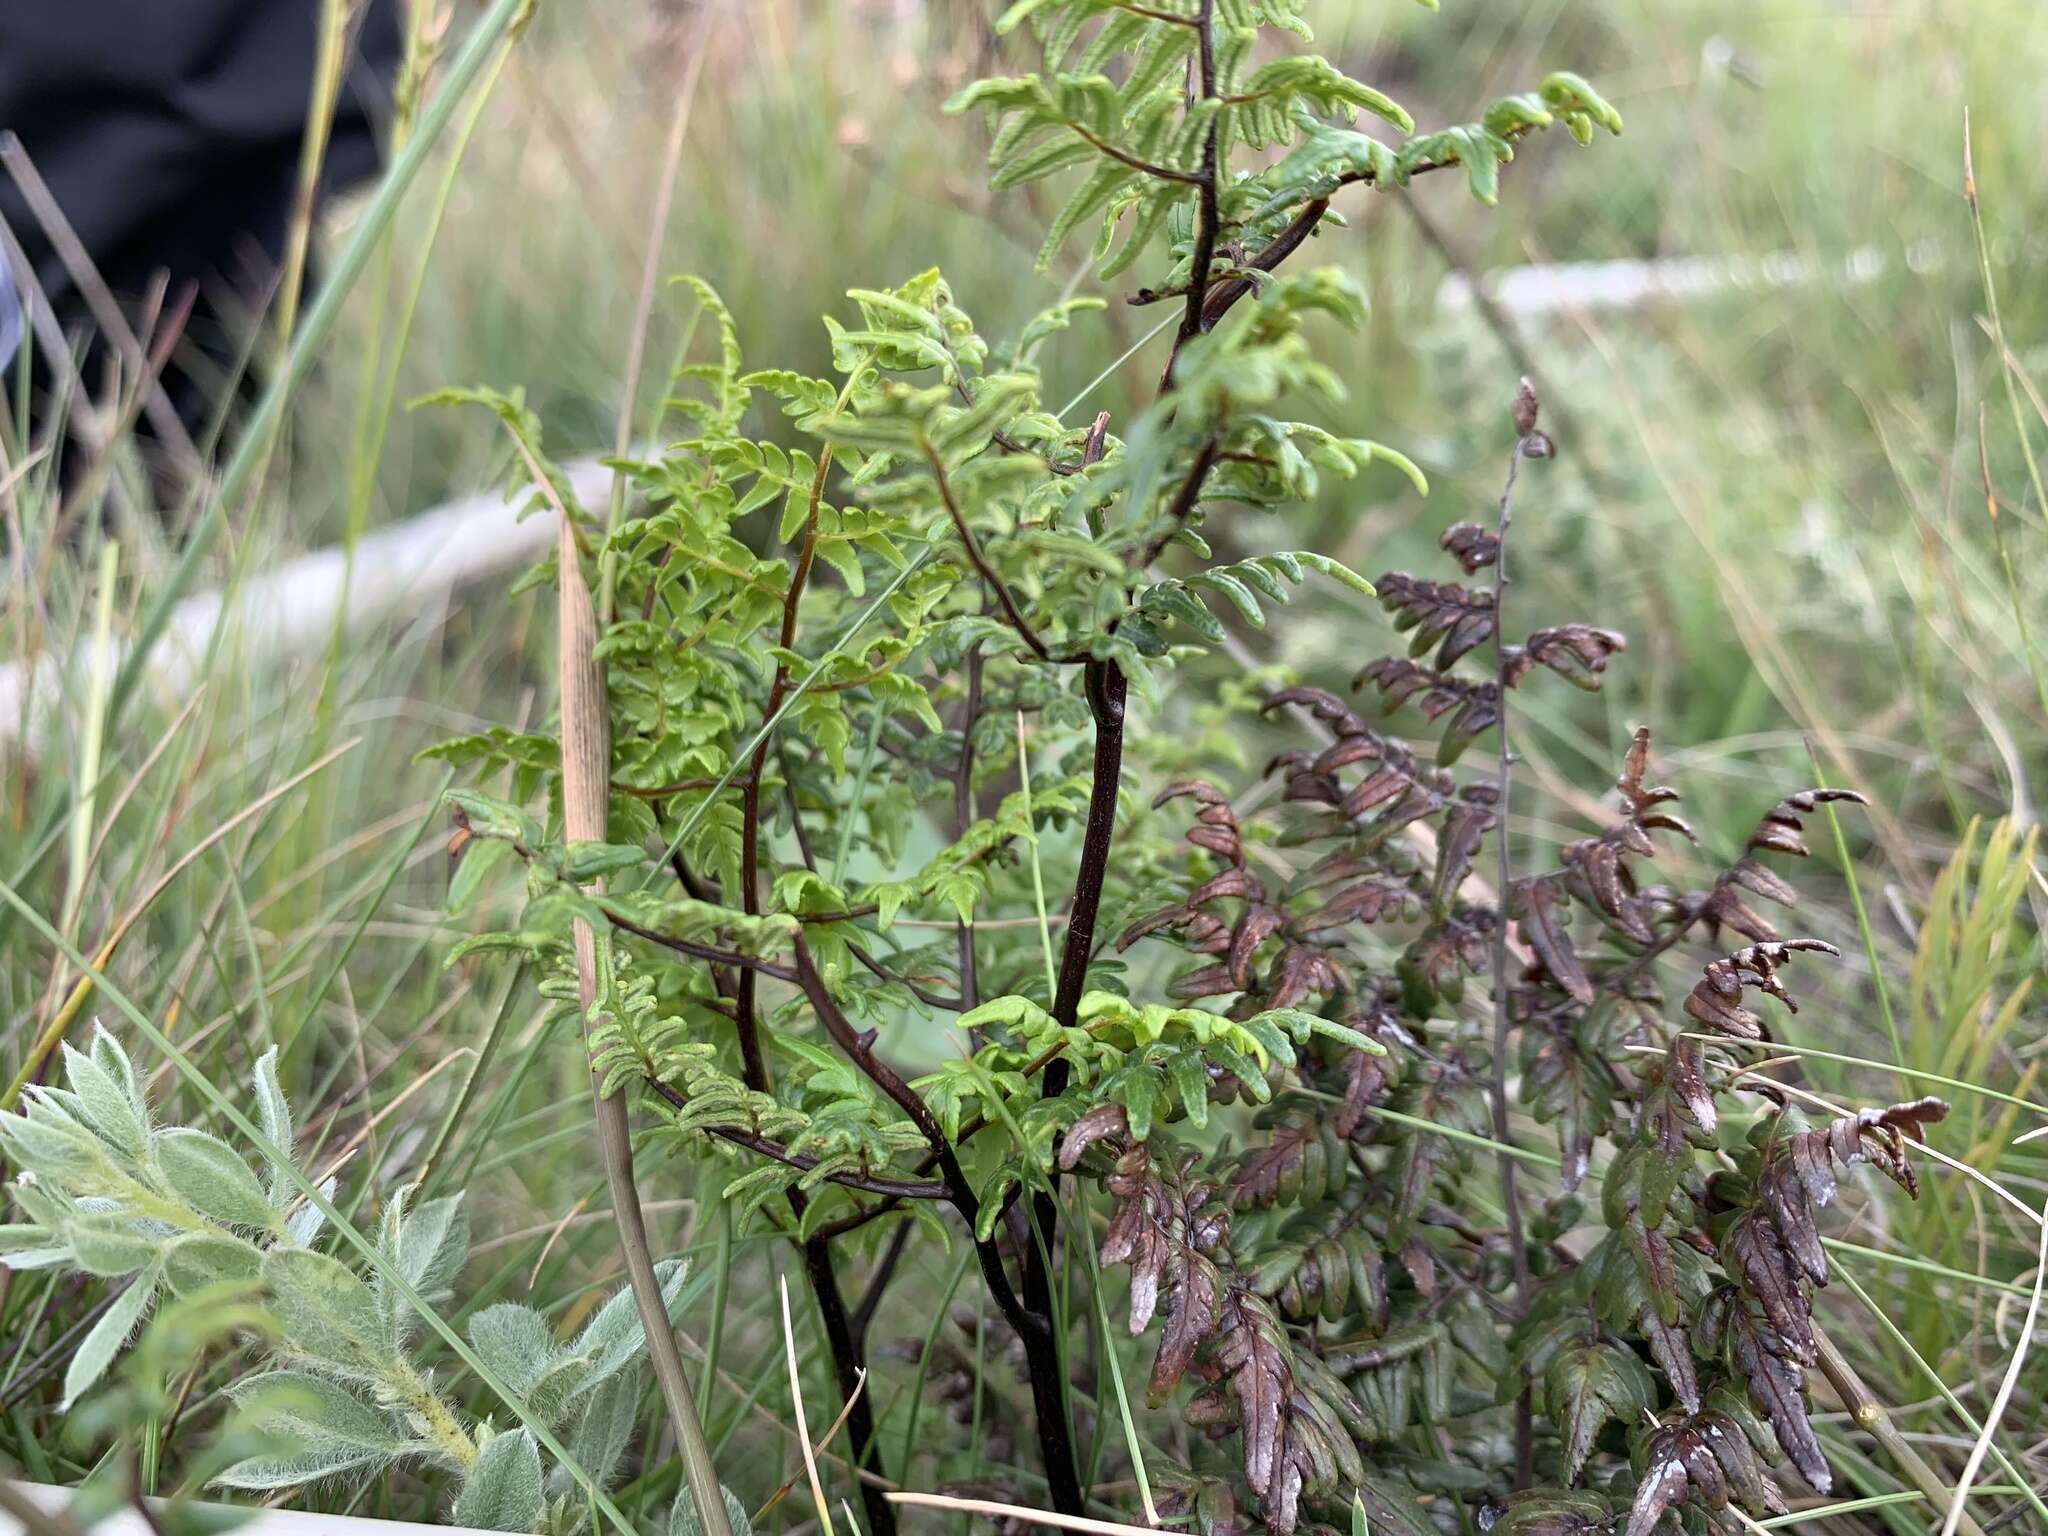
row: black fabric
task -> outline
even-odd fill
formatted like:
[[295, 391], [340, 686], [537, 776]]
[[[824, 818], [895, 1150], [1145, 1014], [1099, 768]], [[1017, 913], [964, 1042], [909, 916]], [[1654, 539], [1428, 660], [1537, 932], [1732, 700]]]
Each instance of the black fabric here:
[[[195, 283], [205, 297], [263, 280], [281, 256], [289, 223], [317, 50], [321, 0], [0, 0], [0, 127], [15, 131], [112, 291], [125, 298], [142, 293], [158, 270], [169, 272], [174, 294]], [[325, 184], [330, 191], [373, 172], [401, 43], [394, 0], [373, 0], [360, 20], [325, 163]], [[0, 213], [28, 252], [41, 286], [67, 320], [77, 317], [76, 294], [12, 180], [0, 174]]]

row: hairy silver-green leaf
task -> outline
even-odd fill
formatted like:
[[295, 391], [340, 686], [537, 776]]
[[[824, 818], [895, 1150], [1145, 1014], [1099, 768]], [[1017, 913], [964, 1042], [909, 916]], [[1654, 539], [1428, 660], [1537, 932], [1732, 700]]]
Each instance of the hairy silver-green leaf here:
[[[377, 1239], [381, 1250], [397, 1274], [429, 1301], [445, 1298], [468, 1252], [468, 1221], [461, 1194], [430, 1201], [414, 1209], [409, 1202], [409, 1192], [399, 1192], [387, 1203]], [[371, 1282], [390, 1339], [401, 1346], [417, 1322], [417, 1315], [399, 1292], [386, 1284], [381, 1272]]]
[[[603, 1305], [570, 1347], [570, 1358], [588, 1362], [582, 1378], [567, 1395], [573, 1397], [591, 1391], [638, 1359], [646, 1347], [646, 1338], [629, 1289], [622, 1289]], [[669, 1260], [655, 1266], [664, 1304], [672, 1317], [688, 1274], [687, 1261]]]
[[312, 1481], [343, 1471], [387, 1463], [425, 1450], [425, 1445], [399, 1425], [390, 1414], [359, 1398], [335, 1382], [307, 1371], [279, 1370], [246, 1378], [233, 1387], [233, 1395], [260, 1428], [289, 1440], [298, 1448], [294, 1455], [252, 1458], [238, 1463], [214, 1481], [222, 1486], [255, 1489], [283, 1488]]
[[146, 1114], [134, 1090], [132, 1077], [118, 1076], [100, 1061], [81, 1053], [65, 1042], [63, 1049], [66, 1076], [87, 1124], [110, 1144], [132, 1160], [141, 1158], [147, 1146], [149, 1135]]
[[253, 1492], [263, 1492], [294, 1488], [352, 1472], [365, 1472], [389, 1463], [393, 1457], [374, 1450], [335, 1445], [290, 1456], [250, 1457], [234, 1464], [212, 1480], [214, 1486]]
[[159, 1225], [139, 1223], [136, 1219], [111, 1211], [83, 1212], [72, 1220], [67, 1234], [78, 1265], [90, 1273], [110, 1277], [133, 1274], [154, 1264], [164, 1244], [164, 1233]]
[[[277, 1048], [273, 1046], [258, 1058], [252, 1080], [257, 1102], [259, 1127], [269, 1143], [289, 1156], [293, 1148], [295, 1133], [290, 1106], [279, 1081]], [[293, 1188], [285, 1166], [273, 1162], [269, 1172], [267, 1195], [274, 1205], [281, 1202]]]
[[80, 1396], [101, 1379], [146, 1312], [156, 1292], [161, 1271], [153, 1267], [140, 1274], [111, 1303], [95, 1325], [80, 1342], [67, 1369], [60, 1408], [68, 1410]]
[[539, 1311], [516, 1303], [499, 1303], [477, 1312], [468, 1323], [470, 1341], [487, 1364], [540, 1415], [550, 1418], [574, 1382], [552, 1381], [543, 1391], [543, 1383], [564, 1355]]
[[71, 1247], [60, 1237], [42, 1225], [29, 1223], [0, 1226], [0, 1269], [28, 1270], [70, 1263], [73, 1258]]
[[[679, 1487], [669, 1513], [667, 1536], [702, 1536], [702, 1526], [696, 1511], [693, 1490], [686, 1480]], [[733, 1536], [753, 1536], [753, 1528], [747, 1511], [730, 1489], [721, 1482], [720, 1490]]]
[[265, 1252], [260, 1273], [271, 1294], [282, 1326], [283, 1346], [288, 1352], [305, 1355], [335, 1371], [357, 1379], [380, 1380], [389, 1374], [397, 1362], [397, 1353], [388, 1336], [374, 1294], [352, 1271], [336, 1260], [306, 1249], [276, 1247]]
[[639, 1372], [621, 1372], [580, 1400], [584, 1405], [569, 1442], [570, 1452], [601, 1487], [612, 1486], [637, 1422], [642, 1377]]
[[70, 1190], [99, 1190], [110, 1186], [116, 1173], [103, 1143], [40, 1090], [32, 1089], [25, 1094], [28, 1112], [0, 1114], [0, 1148], [15, 1165], [47, 1178]]
[[224, 1142], [204, 1132], [188, 1128], [171, 1128], [156, 1135], [153, 1154], [166, 1186], [191, 1209], [226, 1224], [251, 1228], [267, 1228], [275, 1225], [275, 1212], [261, 1184], [240, 1156]]
[[453, 1510], [453, 1524], [477, 1530], [531, 1532], [538, 1526], [544, 1511], [542, 1472], [537, 1443], [529, 1430], [498, 1434], [485, 1445], [468, 1474]]
[[226, 1233], [197, 1232], [181, 1235], [163, 1248], [164, 1274], [172, 1290], [180, 1296], [190, 1295], [207, 1287], [229, 1281], [250, 1281], [258, 1276], [262, 1255], [253, 1245]]

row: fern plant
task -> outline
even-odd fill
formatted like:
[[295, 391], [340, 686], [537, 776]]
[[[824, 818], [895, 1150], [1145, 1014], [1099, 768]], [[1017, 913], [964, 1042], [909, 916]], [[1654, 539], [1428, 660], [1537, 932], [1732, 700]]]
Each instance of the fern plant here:
[[[939, 272], [851, 292], [847, 316], [827, 319], [828, 375], [751, 367], [717, 293], [691, 281], [710, 352], [675, 375], [662, 452], [621, 461], [630, 515], [601, 519], [578, 505], [520, 394], [463, 389], [436, 398], [491, 409], [516, 441], [524, 487], [567, 531], [530, 583], [597, 592], [610, 796], [603, 838], [567, 838], [560, 736], [496, 729], [437, 749], [478, 785], [455, 793], [458, 909], [498, 871], [524, 876], [521, 920], [458, 948], [525, 956], [549, 998], [583, 1022], [599, 1080], [687, 1157], [722, 1160], [727, 1208], [787, 1242], [810, 1282], [873, 1532], [894, 1532], [867, 1335], [910, 1243], [967, 1244], [995, 1327], [1014, 1347], [1048, 1503], [1069, 1516], [1088, 1510], [1069, 1319], [1094, 1267], [1071, 1262], [1081, 1243], [1129, 1285], [1118, 1309], [1153, 1345], [1146, 1399], [1201, 1432], [1184, 1467], [1123, 1447], [1147, 1502], [1210, 1533], [1352, 1519], [1392, 1531], [1647, 1532], [1736, 1504], [1755, 1516], [1782, 1507], [1772, 1466], [1827, 1487], [1803, 1372], [1829, 1360], [1809, 1299], [1828, 1271], [1815, 1220], [1843, 1169], [1866, 1162], [1913, 1188], [1907, 1146], [1942, 1110], [1930, 1100], [1811, 1126], [1733, 1051], [1765, 1033], [1748, 991], [1790, 1001], [1778, 972], [1801, 951], [1749, 903], [1793, 894], [1759, 855], [1804, 853], [1800, 818], [1838, 791], [1793, 794], [1707, 890], [1648, 883], [1659, 835], [1685, 835], [1637, 734], [1620, 772], [1621, 819], [1534, 874], [1509, 866], [1510, 696], [1541, 673], [1596, 688], [1624, 637], [1580, 621], [1509, 630], [1506, 570], [1516, 477], [1554, 451], [1524, 386], [1498, 519], [1444, 535], [1466, 581], [1361, 576], [1313, 549], [1219, 559], [1206, 533], [1230, 509], [1281, 513], [1381, 460], [1427, 487], [1395, 449], [1295, 418], [1345, 407], [1316, 335], [1363, 320], [1364, 297], [1340, 269], [1295, 259], [1343, 226], [1337, 201], [1454, 166], [1487, 204], [1524, 136], [1561, 125], [1583, 144], [1620, 117], [1572, 73], [1426, 133], [1389, 97], [1309, 52], [1299, 0], [1023, 0], [1000, 23], [1036, 43], [1038, 71], [970, 85], [951, 105], [987, 120], [998, 187], [1062, 178], [1042, 260], [1090, 228], [1097, 277], [1145, 274], [1127, 300], [1174, 316], [1156, 396], [1085, 423], [1046, 408], [1037, 358], [1101, 299], [1063, 300], [1006, 342], [987, 339]], [[1432, 749], [1387, 733], [1330, 692], [1229, 686], [1196, 743], [1142, 731], [1181, 663], [1287, 602], [1310, 577], [1383, 605], [1411, 647], [1362, 671], [1359, 688], [1442, 727]], [[1254, 818], [1212, 772], [1254, 713], [1286, 710], [1313, 734], [1270, 766], [1278, 801]], [[1658, 961], [1728, 932], [1746, 946], [1710, 960], [1677, 1018], [1662, 997]], [[906, 1032], [948, 1028], [960, 1049], [921, 1075], [899, 1065]], [[1514, 1105], [1558, 1129], [1555, 1160], [1513, 1140]], [[1160, 834], [1167, 804], [1192, 809], [1191, 856]], [[1453, 770], [1491, 732], [1493, 771]], [[1170, 943], [1192, 962], [1166, 979], [1151, 956]]]
[[[1259, 1039], [1143, 1004], [1113, 1030], [1081, 1015], [1114, 972], [1098, 963], [1096, 938], [1118, 818], [1127, 709], [1156, 692], [1184, 645], [1223, 637], [1213, 606], [1253, 624], [1312, 572], [1366, 594], [1367, 583], [1315, 550], [1215, 562], [1200, 529], [1212, 505], [1282, 508], [1382, 458], [1423, 480], [1398, 452], [1282, 415], [1291, 400], [1342, 395], [1307, 340], [1312, 315], [1358, 324], [1364, 299], [1339, 270], [1281, 271], [1303, 243], [1342, 222], [1331, 201], [1345, 186], [1398, 187], [1426, 171], [1457, 164], [1487, 202], [1518, 137], [1561, 121], [1582, 141], [1620, 118], [1577, 77], [1560, 73], [1467, 124], [1420, 136], [1395, 102], [1313, 54], [1266, 49], [1308, 32], [1291, 0], [1154, 7], [1075, 0], [1014, 6], [1001, 23], [1039, 40], [1041, 72], [972, 85], [951, 106], [990, 119], [998, 185], [1082, 172], [1047, 234], [1045, 260], [1092, 221], [1104, 278], [1164, 254], [1158, 276], [1133, 299], [1181, 311], [1158, 397], [1121, 429], [1065, 423], [1041, 404], [1035, 354], [1093, 300], [1056, 305], [1007, 346], [989, 343], [936, 271], [889, 289], [855, 289], [856, 322], [827, 321], [835, 377], [746, 369], [730, 318], [706, 285], [695, 292], [719, 339], [714, 358], [682, 369], [670, 407], [684, 434], [662, 455], [621, 466], [639, 493], [635, 515], [607, 527], [580, 512], [517, 395], [451, 393], [496, 410], [540, 476], [535, 495], [570, 519], [601, 594], [614, 792], [607, 845], [564, 847], [521, 804], [546, 784], [559, 805], [559, 746], [543, 734], [484, 733], [443, 749], [458, 766], [512, 774], [513, 800], [457, 802], [482, 859], [522, 858], [535, 900], [520, 931], [483, 940], [538, 957], [564, 1003], [577, 994], [568, 925], [580, 918], [604, 939], [606, 984], [586, 1012], [608, 1084], [644, 1083], [685, 1142], [753, 1153], [728, 1193], [746, 1209], [788, 1211], [849, 1399], [865, 1363], [860, 1328], [873, 1309], [840, 1295], [829, 1244], [906, 1214], [944, 1235], [943, 1207], [968, 1227], [990, 1297], [1022, 1341], [1052, 1502], [1081, 1509], [1050, 1275], [1060, 1245], [1054, 1141], [1090, 1104], [1095, 1083], [1150, 1083], [1157, 1064], [1257, 1084], [1314, 1031], [1269, 1020]], [[974, 932], [1024, 850], [1078, 822], [1084, 829], [1058, 958], [1039, 993], [1019, 947]], [[997, 1032], [971, 1060], [913, 1085], [875, 1049], [875, 1026], [929, 1008]], [[984, 813], [981, 790], [1014, 761], [1010, 721], [1035, 713], [1041, 739], [1092, 734], [1054, 782]], [[914, 868], [900, 868], [911, 809], [930, 792], [951, 798], [950, 844]], [[945, 916], [957, 926], [948, 958], [902, 942], [897, 923]], [[756, 398], [777, 406], [803, 447], [787, 447], [751, 426]], [[853, 1399], [848, 1429], [870, 1466], [877, 1452], [867, 1403]], [[1029, 1005], [984, 1013], [989, 975]], [[1361, 110], [1401, 137], [1388, 143], [1356, 127]], [[996, 1244], [1006, 1220], [1021, 1256], [1013, 1271]], [[1170, 549], [1192, 566], [1183, 576], [1152, 571]], [[891, 1530], [894, 1511], [871, 1493], [870, 1522]], [[1021, 1241], [1019, 1192], [1029, 1186], [1031, 1242]]]

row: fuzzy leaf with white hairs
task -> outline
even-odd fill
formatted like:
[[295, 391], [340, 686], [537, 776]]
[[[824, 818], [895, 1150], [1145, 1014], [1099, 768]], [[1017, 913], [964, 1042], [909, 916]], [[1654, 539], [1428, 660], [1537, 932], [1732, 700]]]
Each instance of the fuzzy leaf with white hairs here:
[[239, 1462], [213, 1480], [218, 1486], [254, 1490], [272, 1490], [295, 1486], [342, 1472], [378, 1466], [426, 1450], [425, 1445], [395, 1422], [391, 1415], [367, 1403], [335, 1382], [307, 1371], [277, 1370], [242, 1379], [231, 1390], [259, 1427], [292, 1442], [299, 1449], [291, 1456], [257, 1457]]
[[[399, 1192], [386, 1204], [377, 1245], [397, 1275], [429, 1301], [445, 1299], [467, 1255], [469, 1225], [461, 1194], [431, 1200], [415, 1208], [410, 1203], [409, 1192]], [[403, 1344], [418, 1321], [418, 1314], [395, 1289], [386, 1283], [381, 1272], [373, 1278], [372, 1287], [389, 1336], [394, 1344]]]
[[175, 1195], [195, 1211], [225, 1225], [260, 1230], [274, 1227], [277, 1215], [262, 1185], [239, 1154], [218, 1138], [196, 1129], [178, 1127], [159, 1132], [152, 1150], [164, 1180]]
[[352, 1380], [380, 1381], [388, 1377], [399, 1357], [374, 1293], [351, 1269], [334, 1259], [309, 1250], [279, 1246], [267, 1251], [259, 1269], [281, 1323], [284, 1347], [288, 1353], [306, 1356], [333, 1374]]
[[65, 1043], [63, 1049], [66, 1078], [77, 1099], [81, 1115], [91, 1128], [120, 1152], [133, 1160], [143, 1157], [150, 1141], [147, 1114], [137, 1095], [131, 1073], [120, 1072], [126, 1058], [117, 1063], [101, 1060], [97, 1041], [94, 1056], [87, 1056]]
[[538, 1526], [545, 1509], [543, 1482], [538, 1446], [530, 1430], [497, 1434], [484, 1446], [466, 1478], [451, 1515], [455, 1524], [477, 1530], [531, 1532]]
[[261, 1253], [253, 1244], [223, 1232], [194, 1232], [181, 1236], [162, 1248], [165, 1277], [174, 1294], [184, 1297], [225, 1282], [254, 1282], [260, 1269]]
[[[686, 1482], [680, 1486], [672, 1503], [667, 1526], [667, 1536], [702, 1536], [702, 1525], [696, 1510], [691, 1487]], [[720, 1491], [733, 1536], [753, 1536], [753, 1528], [747, 1510], [730, 1489], [721, 1483]]]
[[[291, 1109], [278, 1077], [278, 1050], [274, 1045], [258, 1058], [252, 1080], [258, 1107], [258, 1124], [268, 1142], [289, 1155], [294, 1147], [295, 1133]], [[269, 1171], [268, 1194], [273, 1203], [283, 1202], [293, 1188], [286, 1165], [273, 1164]]]
[[111, 1302], [96, 1324], [78, 1344], [66, 1372], [60, 1408], [66, 1410], [101, 1379], [146, 1312], [157, 1291], [161, 1271], [153, 1267], [136, 1278]]

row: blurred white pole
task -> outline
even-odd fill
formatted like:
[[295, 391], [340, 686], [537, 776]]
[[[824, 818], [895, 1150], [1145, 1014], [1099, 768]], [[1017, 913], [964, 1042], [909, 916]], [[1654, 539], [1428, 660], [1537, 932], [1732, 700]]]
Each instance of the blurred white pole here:
[[[161, 695], [180, 697], [196, 682], [217, 626], [231, 624], [251, 653], [278, 659], [312, 653], [326, 644], [339, 617], [351, 633], [397, 614], [412, 618], [441, 609], [460, 588], [540, 558], [554, 539], [554, 519], [543, 514], [519, 520], [520, 504], [495, 493], [480, 493], [441, 506], [408, 521], [375, 531], [359, 540], [351, 576], [345, 551], [337, 546], [314, 551], [253, 578], [225, 597], [221, 592], [199, 592], [178, 605], [150, 659], [150, 686]], [[25, 719], [33, 752], [70, 679], [81, 681], [94, 675], [97, 645], [86, 641], [66, 657], [50, 656], [0, 665], [0, 744], [11, 740]], [[611, 472], [594, 458], [563, 466], [579, 503], [600, 505], [608, 493]]]
[[[1893, 260], [1876, 247], [1860, 247], [1832, 263], [1806, 253], [1789, 251], [1727, 257], [1699, 256], [1535, 264], [1498, 268], [1479, 276], [1487, 296], [1516, 318], [1541, 318], [1582, 309], [1630, 309], [1660, 302], [1685, 302], [1735, 290], [1799, 288], [1824, 279], [1855, 287], [1874, 280], [1890, 268]], [[1436, 292], [1436, 305], [1449, 311], [1470, 308], [1474, 301], [1472, 279], [1456, 271], [1443, 279]], [[1920, 276], [1944, 264], [1945, 254], [1938, 241], [1922, 240], [1907, 246], [1902, 257], [1908, 270]]]
[[[196, 1502], [185, 1507], [197, 1513], [218, 1517], [223, 1530], [229, 1526], [250, 1536], [426, 1536], [461, 1536], [460, 1528], [395, 1521], [307, 1513], [290, 1510]], [[48, 1519], [56, 1516], [59, 1530], [76, 1531], [80, 1526], [62, 1516], [76, 1490], [56, 1486], [7, 1480], [6, 1491], [29, 1501]], [[152, 1527], [132, 1505], [125, 1505], [91, 1529], [100, 1536], [156, 1536]], [[0, 1536], [21, 1536], [28, 1528], [0, 1507]], [[162, 1509], [164, 1500], [147, 1500], [153, 1511]]]
[[[488, 492], [461, 499], [366, 536], [358, 545], [352, 581], [341, 548], [312, 552], [248, 582], [233, 595], [233, 611], [220, 593], [198, 593], [178, 606], [151, 659], [152, 684], [159, 692], [177, 695], [192, 686], [218, 623], [232, 622], [252, 652], [281, 658], [310, 653], [325, 644], [346, 601], [345, 626], [355, 632], [399, 612], [412, 617], [441, 606], [461, 587], [540, 557], [552, 538], [552, 519], [541, 515], [519, 522], [516, 505]], [[1861, 248], [1830, 265], [1804, 253], [1538, 264], [1497, 269], [1479, 277], [1488, 294], [1512, 316], [1537, 319], [1584, 309], [1623, 309], [1703, 298], [1730, 290], [1799, 287], [1827, 277], [1851, 284], [1869, 283], [1890, 267], [1890, 259], [1876, 248]], [[0, 745], [10, 741], [26, 717], [32, 751], [69, 676], [90, 678], [93, 646], [86, 643], [67, 659], [43, 657], [32, 667], [17, 660], [0, 667]], [[593, 458], [564, 466], [580, 503], [601, 506], [609, 495], [610, 472]], [[1434, 303], [1450, 312], [1473, 304], [1471, 279], [1453, 272], [1438, 286]], [[1942, 265], [1945, 254], [1936, 241], [1919, 241], [1902, 253], [1906, 268], [1919, 275]]]

